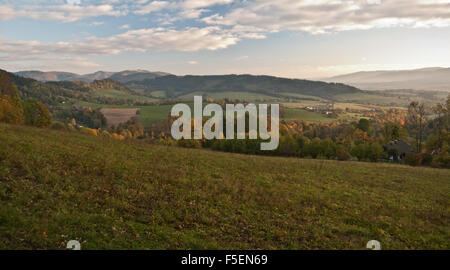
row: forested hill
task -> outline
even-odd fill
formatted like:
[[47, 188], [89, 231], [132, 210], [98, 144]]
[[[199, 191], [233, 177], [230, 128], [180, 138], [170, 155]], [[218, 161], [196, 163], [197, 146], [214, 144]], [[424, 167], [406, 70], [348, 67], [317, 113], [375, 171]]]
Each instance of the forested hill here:
[[33, 98], [47, 105], [51, 106], [59, 104], [70, 99], [89, 101], [93, 101], [89, 94], [91, 92], [112, 89], [125, 92], [134, 93], [129, 88], [118, 82], [110, 79], [96, 80], [90, 83], [79, 81], [43, 82], [28, 78], [25, 78], [0, 69], [0, 74], [6, 74], [10, 79], [13, 84], [17, 86], [19, 93], [22, 98]]
[[175, 97], [194, 92], [201, 92], [205, 93], [218, 92], [253, 92], [266, 94], [276, 96], [285, 93], [292, 93], [316, 96], [328, 98], [340, 94], [356, 93], [362, 91], [354, 87], [339, 83], [329, 83], [318, 81], [314, 81], [282, 78], [269, 76], [235, 75], [197, 76], [182, 76], [169, 75], [146, 80], [129, 82], [126, 84], [131, 88], [139, 88], [147, 92], [156, 91], [165, 91], [168, 97]]
[[115, 80], [107, 78], [108, 79], [96, 80], [92, 81], [94, 82], [74, 81], [61, 81], [47, 82], [50, 84], [77, 91], [88, 92], [92, 92], [104, 90], [108, 90], [112, 89], [125, 92], [134, 92], [126, 86]]

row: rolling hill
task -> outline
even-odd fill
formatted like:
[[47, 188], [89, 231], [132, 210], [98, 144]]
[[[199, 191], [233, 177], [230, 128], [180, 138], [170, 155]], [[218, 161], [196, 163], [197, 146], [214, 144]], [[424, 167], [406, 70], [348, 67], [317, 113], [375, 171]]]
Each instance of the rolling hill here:
[[402, 89], [423, 90], [427, 90], [450, 91], [450, 68], [432, 67], [434, 68], [429, 68], [410, 70], [377, 71], [358, 72], [324, 79], [325, 81], [332, 82], [338, 82], [348, 84], [366, 90], [385, 90]]
[[250, 92], [264, 94], [277, 97], [283, 96], [283, 93], [294, 93], [320, 97], [331, 98], [336, 95], [343, 94], [359, 93], [361, 91], [357, 88], [339, 83], [327, 83], [325, 82], [283, 78], [270, 76], [236, 75], [197, 76], [188, 75], [184, 76], [168, 75], [145, 80], [128, 82], [126, 85], [132, 89], [138, 89], [145, 92], [162, 91], [166, 92], [166, 96], [174, 98], [195, 92], [200, 93], [240, 92]]
[[0, 249], [64, 249], [69, 240], [74, 239], [80, 241], [83, 249], [364, 249], [369, 240], [375, 239], [381, 242], [383, 249], [449, 249], [450, 236], [448, 199], [450, 170], [410, 167], [397, 165], [241, 155], [147, 144], [141, 141], [123, 142], [75, 133], [0, 124]]
[[[256, 93], [266, 96], [291, 98], [293, 94], [298, 94], [333, 99], [334, 96], [344, 94], [360, 93], [361, 91], [354, 87], [339, 83], [329, 83], [318, 81], [291, 79], [269, 76], [239, 75], [191, 76], [193, 75], [181, 76], [177, 76], [161, 72], [151, 72], [143, 70], [131, 70], [111, 74], [107, 79], [116, 81], [121, 83], [125, 86], [134, 91], [148, 94], [158, 92], [158, 97], [173, 98], [178, 98], [192, 94], [231, 93], [229, 92], [253, 94]], [[80, 90], [87, 84], [79, 82], [75, 83], [72, 80], [81, 81], [88, 81], [86, 75], [82, 79], [73, 75], [64, 74], [58, 77], [52, 73], [42, 73], [46, 77], [38, 76], [34, 76], [35, 73], [19, 72], [15, 74], [27, 77], [33, 77], [38, 80], [42, 80], [52, 78], [66, 79], [62, 81], [58, 80], [50, 84], [76, 90]], [[106, 73], [96, 72], [99, 74], [105, 75]]]
[[108, 78], [118, 81], [122, 83], [125, 83], [133, 81], [141, 81], [145, 80], [152, 79], [159, 77], [170, 75], [169, 73], [159, 72], [151, 72], [144, 70], [125, 70], [127, 71], [118, 72], [113, 74]]

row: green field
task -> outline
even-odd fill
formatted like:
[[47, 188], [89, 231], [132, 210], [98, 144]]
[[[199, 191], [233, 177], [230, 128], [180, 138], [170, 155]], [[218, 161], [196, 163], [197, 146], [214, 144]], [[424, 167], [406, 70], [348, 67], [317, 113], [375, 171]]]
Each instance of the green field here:
[[91, 95], [96, 97], [100, 96], [101, 97], [105, 97], [122, 100], [137, 100], [147, 102], [156, 102], [160, 100], [153, 98], [152, 98], [145, 96], [134, 95], [130, 93], [125, 92], [116, 90], [102, 90], [100, 91], [92, 92]]
[[322, 114], [315, 112], [313, 112], [298, 108], [286, 108], [285, 111], [285, 115], [282, 119], [297, 119], [305, 121], [314, 122], [330, 123], [337, 120], [330, 118]]
[[383, 249], [450, 249], [450, 211], [449, 207], [450, 183], [450, 170], [412, 167], [387, 164], [330, 161], [243, 155], [151, 145], [138, 141], [121, 142], [74, 133], [0, 124], [0, 249], [63, 249], [71, 238], [80, 241], [83, 249], [341, 249], [365, 249], [367, 241], [375, 239], [381, 242]]
[[140, 122], [145, 128], [149, 128], [152, 123], [155, 123], [161, 120], [167, 119], [168, 116], [173, 105], [160, 105], [144, 106], [122, 105], [99, 104], [95, 103], [91, 103], [82, 101], [78, 101], [75, 105], [82, 106], [88, 106], [94, 109], [101, 108], [136, 108], [140, 109], [140, 113], [139, 118]]
[[193, 101], [194, 96], [201, 96], [204, 98], [212, 98], [216, 100], [222, 100], [226, 98], [230, 100], [236, 100], [252, 102], [279, 102], [285, 100], [285, 99], [275, 97], [259, 93], [249, 92], [241, 92], [235, 91], [237, 92], [223, 92], [215, 93], [213, 92], [209, 93], [195, 92], [184, 95], [177, 97], [177, 99], [189, 101]]
[[[139, 115], [140, 122], [145, 128], [149, 128], [151, 124], [166, 119], [170, 113], [171, 109], [174, 105], [162, 105], [142, 106], [120, 105], [107, 105], [91, 103], [81, 101], [76, 103], [77, 105], [82, 106], [89, 106], [95, 109], [98, 108], [140, 108], [140, 117]], [[285, 116], [281, 119], [296, 119], [305, 121], [314, 122], [328, 123], [339, 120], [357, 120], [361, 117], [357, 114], [351, 113], [347, 113], [340, 115], [338, 119], [330, 118], [325, 115], [315, 112], [307, 111], [301, 108], [291, 107], [285, 107]], [[193, 103], [188, 103], [188, 104], [193, 112]]]

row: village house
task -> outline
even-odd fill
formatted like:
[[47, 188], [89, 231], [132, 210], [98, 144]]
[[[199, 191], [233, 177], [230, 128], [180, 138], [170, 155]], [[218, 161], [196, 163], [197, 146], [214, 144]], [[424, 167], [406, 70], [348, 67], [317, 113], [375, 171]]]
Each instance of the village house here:
[[394, 140], [383, 146], [384, 152], [388, 153], [389, 159], [394, 161], [403, 160], [406, 155], [407, 154], [413, 151], [412, 147], [411, 147], [405, 142], [401, 140]]

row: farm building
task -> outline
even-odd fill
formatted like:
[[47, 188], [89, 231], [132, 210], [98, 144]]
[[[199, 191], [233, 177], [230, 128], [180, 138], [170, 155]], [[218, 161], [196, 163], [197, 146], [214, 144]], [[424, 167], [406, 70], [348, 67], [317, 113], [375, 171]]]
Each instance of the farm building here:
[[389, 156], [389, 159], [391, 159], [395, 161], [402, 160], [405, 156], [407, 154], [413, 151], [412, 147], [411, 147], [405, 142], [401, 140], [394, 140], [383, 146], [385, 152], [387, 152]]

